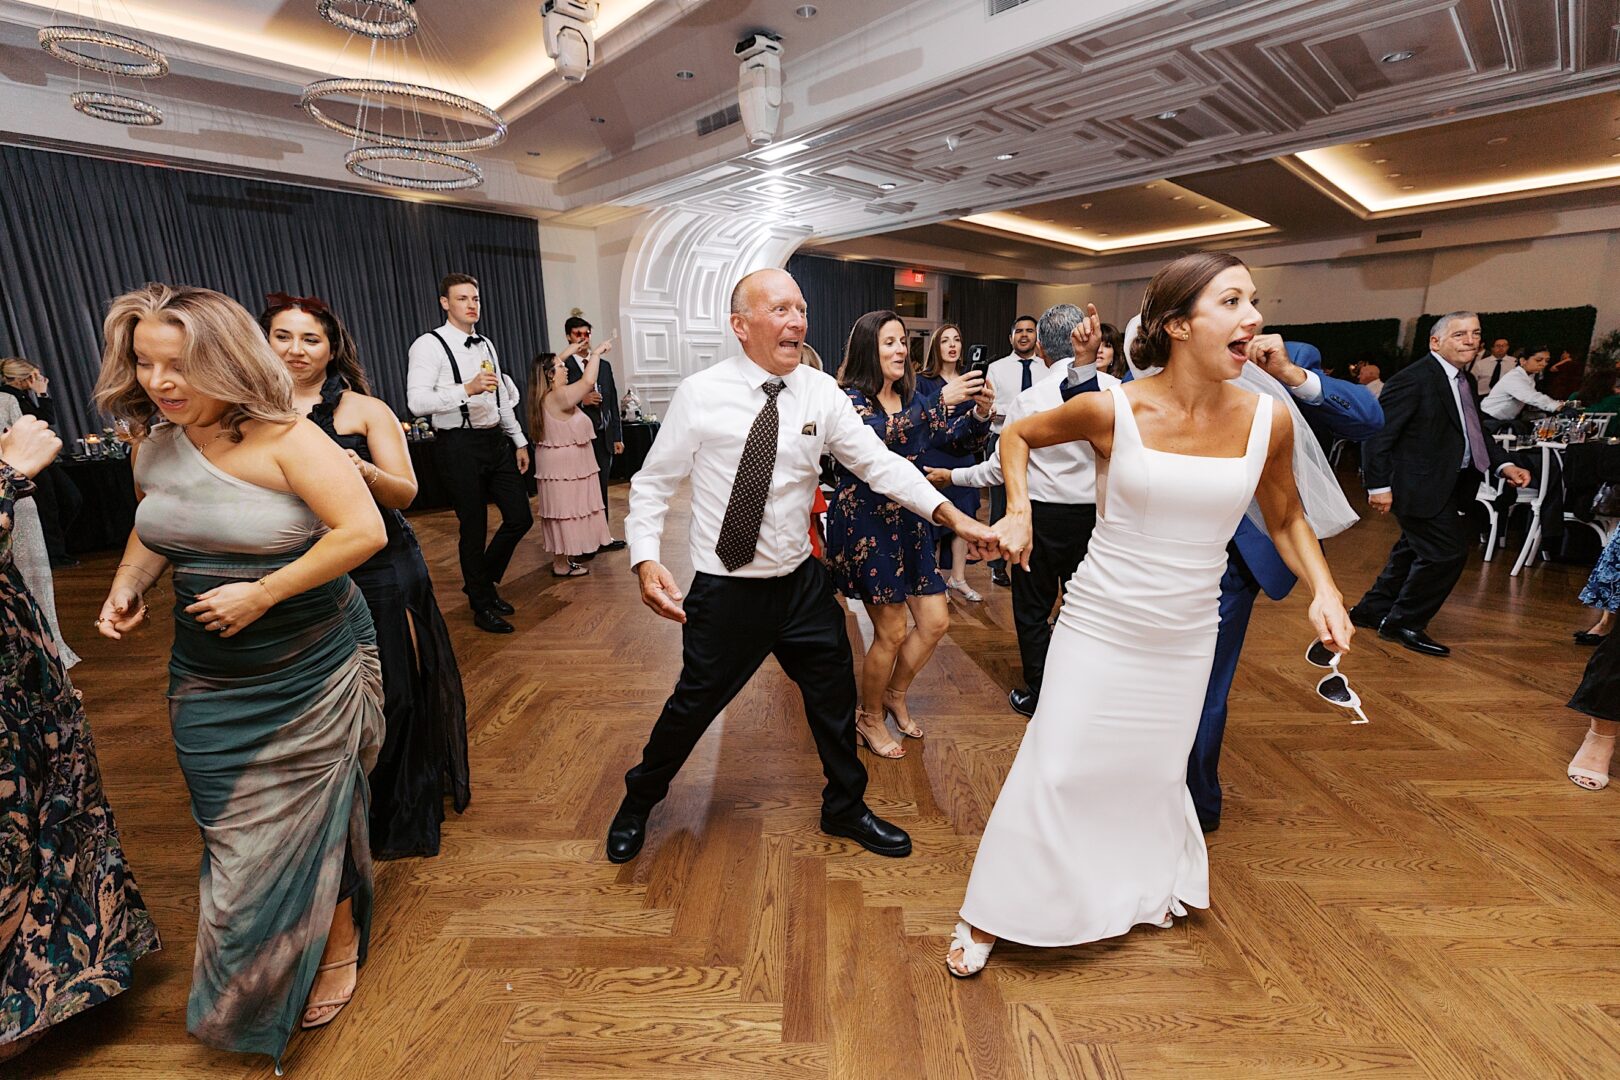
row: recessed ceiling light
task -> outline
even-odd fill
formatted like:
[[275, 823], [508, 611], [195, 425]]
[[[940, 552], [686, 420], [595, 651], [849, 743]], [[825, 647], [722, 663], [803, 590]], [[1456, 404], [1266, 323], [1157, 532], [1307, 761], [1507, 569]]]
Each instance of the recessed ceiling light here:
[[1196, 207], [1197, 210], [1204, 210], [1208, 208], [1208, 204], [1198, 204]]
[[1374, 144], [1370, 141], [1363, 141], [1355, 144], [1355, 148], [1369, 148]]
[[1377, 158], [1372, 160], [1372, 164], [1387, 164], [1390, 160], [1387, 158]]
[[1218, 216], [1223, 219], [1228, 218], [1230, 215], [1226, 213], [1222, 213]]
[[1390, 172], [1386, 174], [1386, 178], [1392, 179], [1399, 178], [1404, 174], [1399, 172]]
[[1174, 195], [1170, 197], [1170, 201], [1182, 201], [1185, 197], [1181, 195]]
[[1047, 223], [1054, 223], [1056, 219], [1054, 218], [1046, 218], [1042, 220]]
[[1108, 232], [1099, 232], [1097, 235], [1101, 237], [1106, 237], [1112, 234]]
[[1006, 152], [995, 155], [995, 160], [1000, 161], [1010, 160], [1017, 156], [1017, 152]]
[[1143, 186], [1145, 190], [1151, 190], [1158, 186], [1156, 183], [1149, 183]]
[[886, 182], [879, 185], [881, 190], [888, 191], [894, 190], [897, 186], [897, 184], [893, 182]]
[[1610, 154], [1612, 158], [1620, 158], [1620, 152]]
[[594, 124], [605, 124], [607, 121], [605, 117], [597, 116], [590, 117], [590, 122]]
[[795, 13], [799, 18], [807, 20], [813, 18], [817, 15], [818, 11], [817, 6], [806, 4], [796, 8]]
[[1163, 121], [1167, 121], [1172, 120], [1179, 116], [1179, 110], [1168, 110], [1157, 114], [1156, 119]]
[[1502, 136], [1498, 136], [1487, 140], [1485, 145], [1490, 145], [1492, 146], [1504, 144], [1509, 141], [1508, 137]]
[[1416, 51], [1406, 50], [1401, 50], [1388, 53], [1381, 57], [1381, 62], [1391, 64], [1406, 62], [1414, 58], [1416, 54]]
[[1504, 169], [1508, 167], [1508, 163], [1499, 163], [1496, 167], [1500, 169]]
[[1080, 208], [1083, 210], [1088, 210], [1094, 205], [1090, 202], [1083, 202]]
[[1415, 190], [1415, 185], [1408, 184], [1406, 185], [1401, 185], [1402, 190]]
[[676, 72], [675, 77], [680, 80], [685, 81], [695, 79], [695, 73], [690, 70], [683, 69]]

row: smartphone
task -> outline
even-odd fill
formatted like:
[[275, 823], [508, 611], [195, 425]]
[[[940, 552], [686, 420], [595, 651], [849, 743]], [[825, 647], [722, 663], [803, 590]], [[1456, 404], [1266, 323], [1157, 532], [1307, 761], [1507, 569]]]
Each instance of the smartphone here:
[[981, 344], [970, 345], [968, 356], [968, 362], [963, 374], [977, 370], [987, 379], [991, 361], [988, 355], [988, 346]]

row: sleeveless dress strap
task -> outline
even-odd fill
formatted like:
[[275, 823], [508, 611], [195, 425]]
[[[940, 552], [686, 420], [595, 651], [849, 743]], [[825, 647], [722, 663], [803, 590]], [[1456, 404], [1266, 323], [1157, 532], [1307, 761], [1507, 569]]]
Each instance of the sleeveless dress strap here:
[[1114, 453], [1118, 453], [1122, 432], [1128, 432], [1128, 443], [1139, 449], [1143, 446], [1139, 430], [1134, 419], [1133, 411], [1122, 385], [1113, 385], [1108, 388], [1114, 403]]

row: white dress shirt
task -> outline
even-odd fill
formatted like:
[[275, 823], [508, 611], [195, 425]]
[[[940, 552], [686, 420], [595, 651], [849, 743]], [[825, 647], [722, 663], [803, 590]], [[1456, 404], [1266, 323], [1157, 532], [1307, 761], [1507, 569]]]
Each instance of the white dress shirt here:
[[[1478, 394], [1483, 398], [1493, 389], [1491, 380], [1503, 378], [1508, 371], [1517, 368], [1518, 360], [1510, 355], [1506, 355], [1499, 360], [1492, 355], [1487, 353], [1469, 364], [1467, 370], [1476, 383]], [[1498, 366], [1503, 374], [1498, 376]]]
[[[1457, 379], [1458, 368], [1432, 351], [1428, 356], [1441, 367], [1453, 397], [1464, 438], [1464, 447], [1459, 470], [1472, 467], [1472, 457], [1468, 443], [1468, 426], [1461, 399], [1461, 389]], [[1368, 496], [1391, 492], [1390, 486], [1367, 490]], [[1508, 466], [1504, 465], [1495, 470], [1499, 473]], [[1487, 461], [1489, 456], [1487, 447]]]
[[1376, 379], [1368, 383], [1363, 384], [1366, 388], [1375, 398], [1379, 397], [1384, 384], [1382, 379]]
[[[1028, 495], [1032, 501], [1062, 504], [1094, 504], [1096, 500], [1095, 450], [1085, 439], [1030, 449], [1027, 474]], [[1097, 371], [1095, 363], [1074, 367], [1072, 358], [1053, 365], [1049, 372], [1053, 376], [1037, 382], [1017, 396], [1007, 408], [1007, 423], [1063, 405], [1062, 389], [1097, 377], [1100, 391], [1120, 383], [1115, 377]], [[960, 487], [985, 487], [1003, 483], [999, 444], [995, 452], [979, 465], [952, 469], [950, 482]]]
[[1498, 420], [1509, 421], [1515, 419], [1527, 404], [1547, 412], [1557, 412], [1564, 404], [1536, 390], [1533, 376], [1523, 368], [1516, 366], [1505, 373], [1480, 404], [1481, 411]]
[[[442, 348], [431, 332], [418, 336], [409, 349], [407, 381], [407, 404], [414, 416], [428, 415], [437, 430], [454, 430], [464, 426], [460, 407], [465, 404], [473, 429], [503, 429], [518, 447], [526, 447], [528, 442], [514, 413], [520, 396], [515, 383], [503, 371], [492, 343], [486, 338], [470, 348], [466, 344], [468, 334], [447, 322], [437, 332], [455, 354], [460, 373], [458, 378]], [[500, 390], [468, 396], [463, 385], [478, 373], [485, 359], [491, 362], [500, 381]]]
[[[752, 578], [773, 578], [788, 575], [810, 557], [809, 519], [822, 453], [829, 453], [868, 485], [929, 521], [945, 498], [913, 463], [889, 451], [877, 434], [861, 420], [848, 396], [831, 375], [801, 365], [782, 378], [771, 374], [745, 356], [737, 356], [689, 376], [678, 387], [647, 457], [632, 479], [625, 527], [632, 566], [660, 558], [662, 530], [669, 502], [683, 478], [690, 476], [692, 485], [690, 543], [693, 568], [702, 573]], [[779, 419], [778, 449], [754, 560], [728, 573], [715, 551], [748, 433], [768, 398], [760, 387], [778, 377], [785, 387], [777, 396]]]
[[[1013, 402], [1022, 391], [1023, 360], [1014, 352], [991, 363], [987, 371], [987, 379], [994, 391], [996, 404], [991, 420], [990, 431], [997, 435], [1003, 428], [1007, 418], [1005, 412], [1008, 403]], [[1035, 353], [1029, 359], [1032, 382], [1032, 386], [1052, 374], [1060, 365], [1055, 364], [1049, 367]]]

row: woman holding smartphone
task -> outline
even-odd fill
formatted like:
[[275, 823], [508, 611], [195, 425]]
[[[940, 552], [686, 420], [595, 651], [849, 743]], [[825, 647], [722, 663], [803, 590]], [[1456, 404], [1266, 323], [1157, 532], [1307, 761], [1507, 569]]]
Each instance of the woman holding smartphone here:
[[[964, 344], [961, 329], [955, 323], [945, 323], [935, 330], [928, 339], [923, 368], [916, 380], [916, 394], [923, 399], [938, 402], [948, 381], [963, 375]], [[946, 580], [947, 590], [970, 602], [981, 602], [983, 597], [966, 583], [967, 543], [961, 538], [943, 527], [935, 526], [938, 565], [950, 572]], [[931, 446], [917, 460], [920, 466], [948, 469], [973, 466], [976, 462], [975, 454], [944, 446]], [[968, 517], [976, 517], [980, 504], [980, 489], [952, 486], [944, 487], [943, 494]], [[964, 411], [972, 407], [968, 401], [956, 407]]]

